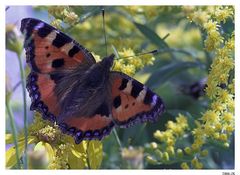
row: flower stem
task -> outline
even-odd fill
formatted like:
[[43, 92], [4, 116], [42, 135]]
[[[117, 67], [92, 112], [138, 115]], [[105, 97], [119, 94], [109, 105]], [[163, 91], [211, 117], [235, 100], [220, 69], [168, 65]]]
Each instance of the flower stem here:
[[24, 169], [27, 169], [28, 161], [27, 156], [26, 152], [27, 154], [28, 144], [28, 132], [27, 127], [28, 129], [27, 116], [27, 112], [26, 95], [26, 91], [25, 89], [26, 85], [25, 78], [25, 74], [22, 63], [20, 54], [18, 54], [19, 68], [20, 66], [21, 80], [22, 88], [23, 100], [24, 116], [24, 137], [25, 135], [24, 143], [25, 147], [24, 152]]
[[117, 142], [120, 148], [121, 149], [122, 149], [122, 145], [117, 133], [115, 128], [113, 128], [113, 132]]
[[10, 118], [10, 123], [12, 131], [14, 144], [15, 146], [16, 155], [17, 163], [17, 168], [20, 169], [20, 163], [19, 154], [18, 147], [17, 138], [16, 129], [14, 121], [13, 113], [10, 106], [8, 97], [6, 100], [6, 107], [8, 115]]

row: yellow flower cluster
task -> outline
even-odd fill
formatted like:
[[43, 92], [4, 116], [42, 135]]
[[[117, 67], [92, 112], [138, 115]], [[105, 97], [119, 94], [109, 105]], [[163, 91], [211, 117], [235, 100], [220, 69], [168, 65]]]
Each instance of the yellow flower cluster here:
[[[28, 156], [31, 161], [29, 164], [29, 168], [54, 169], [74, 169], [93, 168], [97, 168], [100, 166], [102, 158], [102, 143], [99, 141], [84, 141], [78, 145], [74, 142], [73, 138], [69, 136], [62, 133], [56, 124], [53, 124], [48, 121], [42, 119], [40, 115], [36, 113], [34, 121], [29, 127], [28, 144], [34, 144], [33, 150], [29, 150]], [[15, 158], [15, 154], [10, 154], [16, 150], [10, 148], [6, 153], [7, 161], [7, 167], [10, 168], [16, 164], [16, 160], [12, 160]], [[24, 141], [23, 143], [24, 138], [23, 134], [20, 134], [18, 143], [21, 149], [23, 149]], [[94, 163], [88, 164], [88, 161], [98, 158]]]
[[57, 19], [53, 20], [51, 24], [56, 27], [59, 28], [61, 28], [61, 23], [64, 22], [68, 24], [73, 25], [77, 23], [78, 21], [79, 23], [79, 18], [77, 14], [73, 11], [71, 10], [69, 6], [50, 6], [48, 9], [48, 13], [56, 18]]
[[218, 48], [223, 42], [223, 38], [221, 35], [219, 30], [220, 22], [226, 22], [227, 19], [233, 17], [233, 8], [231, 7], [222, 7], [217, 6], [204, 8], [205, 7], [198, 7], [186, 6], [182, 8], [184, 9], [183, 10], [187, 16], [190, 21], [195, 23], [200, 26], [206, 31], [207, 35], [205, 42], [204, 40], [205, 48], [208, 51], [214, 51], [214, 49]]
[[[215, 56], [211, 65], [207, 82], [206, 93], [210, 100], [209, 109], [205, 112], [203, 114], [201, 118], [195, 121], [195, 127], [188, 135], [193, 137], [193, 142], [188, 146], [182, 149], [176, 147], [175, 145], [176, 141], [181, 140], [187, 126], [182, 125], [182, 123], [187, 123], [187, 118], [181, 123], [175, 123], [171, 121], [168, 122], [166, 132], [156, 131], [153, 136], [158, 139], [161, 144], [153, 143], [151, 145], [152, 149], [155, 150], [155, 156], [159, 155], [163, 159], [157, 160], [152, 156], [148, 156], [147, 161], [153, 164], [162, 163], [166, 163], [166, 152], [170, 157], [172, 153], [177, 152], [175, 158], [176, 162], [181, 162], [181, 168], [186, 169], [192, 168], [199, 169], [203, 168], [202, 158], [208, 156], [208, 152], [207, 148], [203, 149], [203, 146], [207, 143], [216, 142], [224, 147], [229, 147], [229, 140], [234, 130], [234, 77], [229, 75], [232, 74], [234, 69], [234, 33], [230, 38], [225, 41], [219, 31], [220, 22], [224, 22], [229, 18], [233, 18], [233, 7], [195, 7], [187, 6], [182, 8], [183, 10], [190, 21], [195, 23], [201, 27], [207, 34], [205, 41], [205, 47], [207, 51], [212, 51]], [[159, 148], [165, 152], [165, 160], [162, 151], [159, 152]], [[184, 159], [179, 158], [184, 156]], [[183, 162], [180, 160], [186, 160]]]
[[[211, 99], [211, 103], [209, 108], [202, 116], [199, 121], [195, 121], [197, 127], [192, 131], [193, 136], [194, 140], [191, 147], [184, 148], [195, 157], [191, 162], [192, 167], [197, 168], [202, 168], [202, 164], [199, 162], [198, 157], [207, 155], [207, 150], [202, 151], [202, 146], [210, 140], [215, 140], [222, 144], [223, 146], [228, 147], [229, 145], [229, 139], [232, 134], [234, 130], [234, 81], [229, 78], [230, 73], [234, 68], [234, 62], [232, 53], [234, 48], [234, 35], [224, 43], [223, 38], [220, 34], [218, 30], [219, 26], [218, 25], [219, 22], [225, 22], [226, 18], [231, 18], [233, 14], [232, 12], [232, 8], [228, 7], [215, 7], [216, 11], [209, 10], [209, 16], [205, 16], [206, 18], [212, 17], [201, 24], [199, 21], [192, 20], [197, 23], [207, 31], [207, 37], [205, 41], [205, 46], [208, 51], [215, 51], [215, 57], [212, 63], [210, 72], [208, 76], [206, 92], [207, 96]], [[187, 168], [188, 165], [185, 161], [182, 165], [182, 168]], [[193, 12], [193, 16], [196, 16], [195, 12]], [[224, 44], [223, 48], [220, 44]], [[203, 17], [205, 13], [204, 11]]]
[[[229, 80], [229, 76], [230, 72], [234, 69], [234, 62], [231, 56], [234, 47], [232, 47], [233, 41], [233, 36], [225, 44], [223, 48], [216, 49], [216, 56], [211, 66], [211, 69], [208, 78], [206, 92], [208, 96], [212, 101], [210, 109], [206, 111], [203, 115], [201, 119], [204, 125], [198, 124], [198, 127], [194, 130], [193, 134], [195, 138], [195, 145], [199, 146], [196, 148], [201, 148], [202, 144], [205, 144], [206, 138], [210, 138], [224, 142], [225, 145], [227, 145], [228, 139], [231, 135], [234, 129], [234, 89], [232, 89], [234, 86], [234, 81]], [[224, 88], [220, 86], [224, 84]]]
[[[166, 163], [175, 159], [182, 156], [182, 154], [183, 154], [181, 149], [175, 147], [176, 142], [179, 138], [183, 138], [183, 137], [186, 132], [188, 128], [188, 123], [187, 119], [184, 115], [178, 114], [180, 115], [176, 118], [176, 122], [170, 121], [166, 124], [166, 131], [162, 131], [158, 130], [154, 133], [154, 136], [161, 144], [162, 142], [161, 146], [153, 141], [150, 145], [150, 148], [154, 150], [155, 154], [156, 154], [155, 157], [149, 156], [147, 156], [147, 161], [152, 164], [157, 164], [159, 160], [161, 163]], [[177, 152], [177, 157], [176, 155]]]
[[155, 59], [152, 55], [148, 54], [139, 56], [135, 56], [135, 54], [133, 50], [129, 48], [127, 49], [123, 48], [123, 50], [118, 52], [119, 56], [119, 58], [116, 58], [114, 64], [113, 70], [118, 71], [124, 72], [125, 73], [131, 76], [135, 74], [138, 70], [142, 69], [144, 66], [148, 65], [152, 65]]
[[[102, 57], [106, 56], [105, 50], [106, 44], [109, 48], [110, 45], [114, 46], [119, 53], [120, 59], [119, 57], [120, 62], [116, 61], [116, 67], [119, 67], [123, 61], [123, 68], [121, 69], [117, 68], [116, 70], [126, 70], [126, 74], [133, 75], [137, 71], [147, 64], [151, 64], [154, 59], [148, 55], [141, 56], [140, 60], [137, 57], [126, 59], [121, 60], [122, 55], [132, 56], [131, 52], [134, 52], [131, 50], [139, 50], [139, 46], [142, 44], [142, 40], [144, 36], [140, 33], [132, 21], [127, 18], [119, 18], [118, 14], [113, 13], [112, 12], [110, 16], [107, 12], [105, 18], [105, 26], [107, 41], [107, 43], [104, 42], [104, 36], [102, 22], [103, 24], [103, 19], [101, 15], [92, 15], [94, 16], [90, 19], [80, 23], [79, 18], [90, 15], [82, 7], [74, 8], [67, 6], [49, 6], [48, 9], [49, 14], [55, 18], [51, 23], [52, 25], [61, 30], [67, 29], [67, 32], [70, 32], [70, 36], [71, 36], [81, 44], [82, 44], [91, 51], [98, 54]], [[156, 10], [152, 10], [152, 7], [141, 7], [130, 6], [128, 7], [122, 7], [121, 10], [126, 10], [127, 12], [131, 12], [135, 13], [139, 9], [144, 9], [140, 15], [132, 15], [136, 17], [136, 21], [142, 20], [142, 16], [151, 16], [151, 13], [158, 11]], [[63, 22], [70, 26], [66, 28], [61, 27]], [[124, 65], [127, 60], [128, 65]], [[154, 48], [145, 48], [149, 50]], [[99, 9], [99, 14], [102, 12]], [[124, 28], [120, 27], [124, 25]], [[132, 39], [134, 36], [134, 40]], [[131, 49], [124, 49], [129, 48]], [[78, 34], [81, 33], [81, 35]]]

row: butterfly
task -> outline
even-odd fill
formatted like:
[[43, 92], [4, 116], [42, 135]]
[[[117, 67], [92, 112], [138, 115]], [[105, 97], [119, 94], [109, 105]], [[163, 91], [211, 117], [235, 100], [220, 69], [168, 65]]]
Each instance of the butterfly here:
[[27, 87], [31, 101], [30, 110], [38, 111], [44, 119], [57, 123], [62, 132], [71, 135], [74, 139], [76, 144], [80, 144], [82, 140], [101, 139], [110, 134], [114, 126], [124, 127], [128, 127], [134, 124], [150, 121], [156, 121], [159, 115], [163, 114], [165, 107], [161, 98], [144, 85], [131, 77], [123, 73], [111, 70], [114, 60], [114, 53], [104, 58], [97, 64], [92, 54], [85, 48], [67, 35], [48, 24], [40, 20], [31, 18], [26, 18], [21, 20], [21, 32], [25, 35], [24, 46], [26, 53], [26, 63], [30, 66], [31, 70], [27, 78]]

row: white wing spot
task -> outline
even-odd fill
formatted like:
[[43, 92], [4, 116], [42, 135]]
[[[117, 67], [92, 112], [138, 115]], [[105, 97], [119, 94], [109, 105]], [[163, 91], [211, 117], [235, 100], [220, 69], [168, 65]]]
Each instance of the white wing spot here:
[[146, 89], [144, 86], [143, 89], [139, 94], [136, 100], [139, 102], [142, 102], [144, 99], [146, 95], [147, 90]]
[[67, 43], [60, 48], [60, 50], [66, 53], [67, 55], [69, 51], [70, 50], [74, 47], [74, 43], [72, 42], [68, 43]]
[[126, 93], [131, 93], [132, 87], [132, 81], [134, 80], [130, 80], [129, 82], [128, 80], [127, 87], [122, 91]]
[[56, 31], [53, 30], [50, 34], [49, 33], [47, 37], [45, 38], [52, 43], [54, 39], [55, 39], [57, 35]]

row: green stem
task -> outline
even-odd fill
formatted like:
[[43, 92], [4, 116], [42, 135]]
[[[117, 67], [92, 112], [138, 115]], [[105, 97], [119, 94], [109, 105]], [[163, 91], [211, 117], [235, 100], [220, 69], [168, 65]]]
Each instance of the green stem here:
[[136, 143], [141, 136], [142, 138], [142, 133], [144, 130], [146, 126], [146, 123], [142, 124], [142, 125], [139, 131], [137, 136], [133, 139], [132, 144], [134, 143], [135, 145]]
[[113, 128], [113, 132], [117, 142], [120, 148], [121, 149], [122, 149], [122, 145], [117, 133], [115, 128]]
[[27, 112], [26, 95], [26, 91], [25, 89], [26, 85], [25, 78], [25, 74], [22, 63], [20, 54], [18, 54], [19, 68], [20, 66], [21, 80], [22, 88], [23, 100], [24, 116], [24, 137], [25, 135], [24, 143], [25, 147], [24, 152], [24, 169], [27, 169], [28, 161], [27, 156], [28, 142], [27, 138], [28, 140], [28, 132], [27, 128], [28, 130], [27, 116]]
[[15, 146], [16, 155], [17, 163], [17, 168], [20, 169], [20, 164], [19, 153], [18, 148], [17, 137], [15, 124], [14, 120], [13, 113], [10, 106], [9, 101], [9, 99], [11, 98], [7, 97], [6, 102], [6, 107], [8, 115], [10, 118], [10, 123], [12, 131], [14, 144]]

